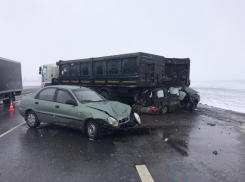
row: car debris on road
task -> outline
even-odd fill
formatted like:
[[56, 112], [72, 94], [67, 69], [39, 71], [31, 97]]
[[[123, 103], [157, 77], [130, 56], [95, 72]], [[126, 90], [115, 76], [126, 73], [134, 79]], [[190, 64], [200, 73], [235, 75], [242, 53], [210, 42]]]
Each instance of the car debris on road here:
[[212, 123], [207, 123], [207, 125], [214, 126], [216, 126], [216, 124]]

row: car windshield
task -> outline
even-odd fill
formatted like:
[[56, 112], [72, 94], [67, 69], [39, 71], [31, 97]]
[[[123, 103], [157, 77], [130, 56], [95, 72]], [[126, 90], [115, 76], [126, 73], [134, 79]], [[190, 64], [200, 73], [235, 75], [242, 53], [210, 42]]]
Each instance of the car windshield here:
[[95, 102], [106, 101], [106, 99], [94, 91], [91, 90], [87, 88], [81, 88], [77, 89], [73, 89], [72, 91], [80, 102]]

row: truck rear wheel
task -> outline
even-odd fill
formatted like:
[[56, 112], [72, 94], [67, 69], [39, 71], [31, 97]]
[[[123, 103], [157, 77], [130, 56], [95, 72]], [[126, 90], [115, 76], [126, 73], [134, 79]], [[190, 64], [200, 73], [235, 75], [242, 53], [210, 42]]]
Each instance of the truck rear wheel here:
[[6, 104], [10, 104], [10, 99], [6, 99], [8, 100], [3, 100], [3, 103]]
[[108, 92], [104, 91], [102, 91], [101, 90], [100, 95], [104, 97], [105, 99], [110, 100], [110, 96]]
[[9, 99], [3, 100], [3, 103], [6, 104], [10, 104], [11, 99], [13, 101], [15, 101], [15, 98], [14, 93], [10, 93], [9, 95]]

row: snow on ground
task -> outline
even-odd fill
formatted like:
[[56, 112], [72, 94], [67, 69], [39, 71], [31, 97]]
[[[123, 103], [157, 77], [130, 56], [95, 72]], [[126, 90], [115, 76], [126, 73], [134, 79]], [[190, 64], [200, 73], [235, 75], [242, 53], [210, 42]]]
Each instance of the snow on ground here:
[[200, 103], [209, 105], [210, 106], [218, 107], [224, 109], [231, 110], [243, 113], [245, 113], [245, 80], [241, 81], [192, 81], [191, 83], [191, 87], [198, 91], [201, 97], [201, 99]]

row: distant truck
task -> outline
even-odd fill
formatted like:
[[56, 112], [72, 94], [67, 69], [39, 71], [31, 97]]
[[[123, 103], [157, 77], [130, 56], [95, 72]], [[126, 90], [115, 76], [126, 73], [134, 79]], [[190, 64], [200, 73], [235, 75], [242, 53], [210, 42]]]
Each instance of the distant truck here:
[[0, 101], [3, 101], [4, 104], [9, 104], [10, 102], [10, 100], [15, 101], [15, 97], [16, 95], [20, 95], [22, 91], [22, 82], [21, 63], [19, 62], [3, 58], [0, 58]]

